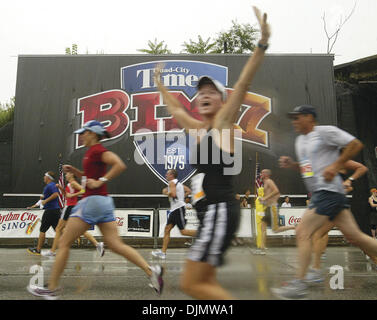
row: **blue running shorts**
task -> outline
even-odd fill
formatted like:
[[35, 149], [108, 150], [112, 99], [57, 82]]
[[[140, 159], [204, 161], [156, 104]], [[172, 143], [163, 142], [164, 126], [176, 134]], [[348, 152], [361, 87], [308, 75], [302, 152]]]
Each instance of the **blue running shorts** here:
[[77, 217], [81, 219], [85, 222], [93, 226], [100, 223], [104, 223], [114, 221], [116, 221], [114, 213], [115, 206], [112, 198], [108, 196], [92, 195], [94, 196], [89, 196], [79, 201], [72, 211], [70, 217]]

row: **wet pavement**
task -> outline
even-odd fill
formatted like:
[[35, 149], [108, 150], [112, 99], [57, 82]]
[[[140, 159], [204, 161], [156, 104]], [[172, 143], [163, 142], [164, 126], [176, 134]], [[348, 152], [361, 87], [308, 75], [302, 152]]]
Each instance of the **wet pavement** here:
[[[192, 299], [179, 290], [179, 280], [188, 248], [169, 249], [167, 257], [165, 261], [153, 258], [150, 253], [152, 249], [138, 249], [150, 264], [161, 263], [165, 268], [165, 286], [163, 294], [159, 297], [148, 285], [148, 279], [140, 269], [121, 257], [109, 251], [101, 258], [97, 256], [96, 249], [72, 249], [69, 261], [63, 275], [61, 282], [63, 289], [61, 300], [188, 300]], [[297, 264], [296, 247], [281, 247], [269, 248], [265, 256], [253, 255], [249, 246], [239, 246], [228, 249], [226, 265], [218, 269], [218, 278], [220, 283], [239, 300], [276, 300], [270, 289], [293, 277]], [[328, 247], [326, 254], [326, 259], [322, 260], [325, 279], [323, 283], [310, 286], [308, 300], [377, 300], [377, 270], [357, 247], [341, 247]], [[15, 248], [1, 248], [0, 253], [0, 300], [40, 300], [26, 291], [26, 286], [31, 282], [42, 281], [46, 284], [54, 259], [30, 254], [25, 249]], [[341, 271], [345, 275], [342, 288]]]

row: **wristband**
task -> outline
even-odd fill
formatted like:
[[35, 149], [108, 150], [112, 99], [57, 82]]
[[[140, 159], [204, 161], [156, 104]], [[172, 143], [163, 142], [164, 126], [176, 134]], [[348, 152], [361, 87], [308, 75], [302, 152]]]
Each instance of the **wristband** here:
[[265, 51], [267, 50], [269, 45], [267, 44], [263, 44], [259, 42], [258, 43], [257, 45], [259, 49], [260, 48]]
[[101, 177], [97, 180], [104, 182], [105, 184], [108, 180], [108, 179], [104, 177]]
[[349, 177], [348, 180], [353, 181], [355, 181], [355, 179], [351, 177]]

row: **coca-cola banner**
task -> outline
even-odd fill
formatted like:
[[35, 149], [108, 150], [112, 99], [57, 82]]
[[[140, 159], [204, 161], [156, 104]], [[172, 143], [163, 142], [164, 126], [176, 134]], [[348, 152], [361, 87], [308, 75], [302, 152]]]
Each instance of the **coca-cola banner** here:
[[[307, 208], [305, 207], [299, 207], [297, 208], [279, 208], [278, 215], [279, 213], [279, 224], [282, 226], [293, 226], [301, 221], [302, 216]], [[267, 229], [267, 236], [282, 236], [286, 235], [288, 236], [295, 235], [295, 230], [289, 230], [282, 232], [278, 233], [274, 233], [269, 226]], [[334, 229], [329, 232], [330, 237], [331, 236], [338, 236], [343, 234], [339, 231], [340, 230]]]

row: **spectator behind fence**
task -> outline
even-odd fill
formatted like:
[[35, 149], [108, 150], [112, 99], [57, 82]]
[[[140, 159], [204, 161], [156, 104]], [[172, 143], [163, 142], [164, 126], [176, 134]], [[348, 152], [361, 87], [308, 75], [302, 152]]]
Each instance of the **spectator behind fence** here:
[[286, 196], [283, 203], [282, 203], [281, 207], [285, 208], [289, 207], [293, 207], [292, 206], [290, 202], [290, 198], [287, 196]]
[[243, 208], [250, 208], [250, 204], [248, 202], [246, 197], [241, 197], [240, 202], [241, 200], [240, 207]]

